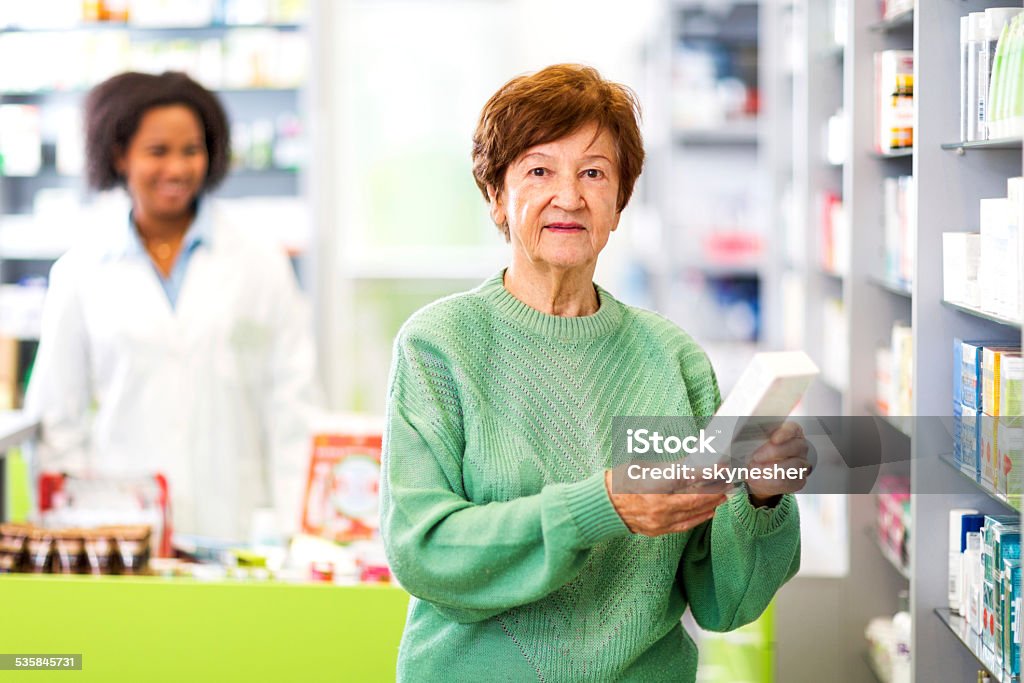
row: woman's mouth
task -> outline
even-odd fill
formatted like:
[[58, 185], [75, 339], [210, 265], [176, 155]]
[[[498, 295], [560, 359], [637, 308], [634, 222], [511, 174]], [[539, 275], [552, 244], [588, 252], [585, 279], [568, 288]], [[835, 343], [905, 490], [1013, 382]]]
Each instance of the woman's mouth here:
[[553, 232], [566, 234], [578, 232], [584, 232], [585, 228], [581, 224], [575, 223], [553, 223], [544, 226], [545, 229]]
[[172, 199], [177, 199], [188, 195], [190, 191], [190, 187], [188, 185], [181, 183], [169, 183], [158, 186], [158, 192], [165, 197]]

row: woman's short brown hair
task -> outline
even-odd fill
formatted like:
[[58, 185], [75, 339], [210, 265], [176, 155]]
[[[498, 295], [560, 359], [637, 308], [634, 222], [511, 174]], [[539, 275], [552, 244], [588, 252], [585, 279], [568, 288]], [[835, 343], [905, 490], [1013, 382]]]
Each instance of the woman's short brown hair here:
[[[634, 92], [626, 86], [603, 79], [596, 69], [576, 64], [557, 64], [532, 74], [513, 78], [498, 90], [484, 106], [473, 139], [473, 176], [485, 199], [489, 200], [487, 188], [492, 187], [497, 194], [502, 191], [507, 167], [528, 148], [560, 139], [591, 123], [596, 123], [599, 130], [607, 130], [615, 140], [619, 167], [619, 185], [617, 211], [621, 212], [627, 204], [643, 165], [644, 153], [639, 124], [641, 115], [639, 102]], [[509, 239], [508, 225], [498, 226]]]
[[125, 183], [116, 166], [117, 157], [125, 150], [136, 133], [143, 115], [152, 108], [174, 105], [184, 105], [196, 114], [203, 128], [208, 158], [207, 174], [202, 188], [204, 192], [214, 189], [224, 178], [229, 168], [230, 140], [228, 117], [217, 96], [182, 72], [168, 72], [158, 75], [135, 72], [126, 72], [114, 76], [95, 86], [88, 94], [85, 104], [85, 116], [87, 183], [95, 190], [105, 190]]

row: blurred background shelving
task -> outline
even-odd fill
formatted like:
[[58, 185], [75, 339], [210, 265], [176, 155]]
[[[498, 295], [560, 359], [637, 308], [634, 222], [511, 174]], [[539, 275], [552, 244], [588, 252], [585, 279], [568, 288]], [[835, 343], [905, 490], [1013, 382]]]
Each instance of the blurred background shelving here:
[[[0, 62], [19, 67], [0, 69], [0, 335], [6, 344], [16, 344], [17, 375], [6, 373], [0, 401], [8, 408], [19, 406], [39, 334], [39, 321], [50, 265], [72, 245], [89, 239], [90, 232], [112, 207], [125, 207], [124, 198], [118, 191], [95, 196], [84, 188], [81, 107], [89, 88], [113, 74], [128, 70], [157, 73], [168, 70], [183, 70], [220, 95], [232, 125], [231, 172], [213, 197], [241, 223], [281, 245], [292, 259], [301, 284], [314, 296], [310, 247], [312, 225], [307, 186], [308, 144], [309, 2], [229, 2], [196, 3], [132, 3], [103, 3], [62, 2], [6, 5], [0, 12]], [[75, 59], [54, 59], [57, 54], [73, 54]]]

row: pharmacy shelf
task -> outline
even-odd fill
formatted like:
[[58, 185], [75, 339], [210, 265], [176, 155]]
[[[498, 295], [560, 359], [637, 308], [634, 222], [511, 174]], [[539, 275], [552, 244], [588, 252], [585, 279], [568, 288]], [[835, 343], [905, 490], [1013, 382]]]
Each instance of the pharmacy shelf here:
[[878, 530], [875, 528], [865, 528], [864, 532], [868, 536], [891, 567], [905, 580], [909, 582], [911, 578], [910, 568], [904, 565], [901, 559], [895, 555], [892, 551], [879, 540], [878, 535]]
[[974, 317], [985, 320], [1016, 329], [1021, 329], [1022, 325], [1021, 321], [1017, 321], [983, 311], [967, 306], [944, 300], [941, 303], [946, 307]]
[[711, 278], [722, 279], [726, 278], [753, 279], [760, 277], [762, 270], [758, 264], [724, 264], [704, 263], [684, 262], [678, 266], [678, 270], [697, 272]]
[[938, 618], [957, 638], [970, 653], [998, 683], [1020, 683], [1020, 677], [1011, 675], [1003, 670], [1001, 662], [996, 661], [995, 654], [981, 643], [980, 635], [973, 632], [962, 617], [953, 613], [947, 608], [937, 608], [933, 611]]
[[962, 477], [966, 482], [970, 482], [976, 488], [987, 496], [992, 500], [998, 503], [1009, 511], [1018, 513], [1021, 511], [1019, 504], [1009, 500], [1006, 495], [992, 490], [960, 470], [950, 454], [939, 454], [939, 459]]
[[948, 143], [941, 144], [941, 148], [945, 150], [953, 150], [962, 152], [966, 150], [1022, 150], [1022, 138], [1004, 138], [990, 140]]
[[872, 275], [868, 278], [870, 282], [883, 290], [904, 298], [908, 299], [912, 298], [912, 288], [910, 284], [901, 281], [897, 281], [883, 276]]
[[[845, 366], [831, 366], [832, 382], [820, 377], [808, 393], [805, 408], [811, 414], [869, 415], [875, 403], [876, 349], [887, 347], [895, 321], [913, 322], [913, 415], [950, 416], [952, 401], [952, 339], [956, 336], [1019, 341], [1021, 323], [943, 304], [942, 231], [968, 228], [977, 215], [980, 198], [1005, 196], [1007, 178], [1021, 175], [1020, 139], [944, 145], [957, 137], [959, 102], [959, 28], [962, 15], [998, 5], [994, 0], [916, 2], [913, 11], [881, 22], [878, 0], [793, 0], [792, 31], [800, 49], [791, 86], [793, 169], [790, 179], [800, 252], [786, 251], [786, 258], [798, 264], [787, 284], [806, 300], [791, 318], [803, 333], [799, 343], [815, 360], [845, 358]], [[935, 435], [919, 430], [909, 443], [913, 457], [907, 465], [913, 491], [956, 491], [947, 495], [911, 495], [910, 555], [914, 558], [908, 587], [914, 632], [912, 647], [913, 681], [974, 680], [979, 667], [968, 653], [950, 645], [943, 626], [931, 612], [947, 603], [948, 513], [951, 508], [970, 507], [991, 512], [1013, 507], [935, 459], [943, 446], [927, 443]], [[870, 618], [899, 611], [898, 586], [888, 563], [859, 530], [874, 522], [874, 509], [850, 495], [851, 570], [829, 597], [848, 614], [840, 632], [846, 643], [859, 641]], [[875, 54], [891, 48], [914, 51], [914, 146], [882, 155], [875, 150]], [[834, 354], [824, 345], [838, 343], [837, 334], [823, 335], [822, 302], [837, 292], [815, 267], [822, 252], [821, 201], [826, 194], [841, 197], [850, 227], [848, 273], [842, 283], [842, 313], [847, 347]], [[879, 218], [886, 211], [885, 178], [914, 174], [914, 231], [912, 287], [879, 277], [886, 241]], [[862, 653], [808, 627], [802, 642], [823, 642], [842, 653], [834, 664], [815, 660], [820, 670], [833, 666], [849, 671], [861, 668]], [[843, 111], [835, 156], [842, 158], [841, 173], [825, 170], [824, 134], [831, 115]], [[824, 58], [834, 36], [833, 9], [846, 30], [841, 61]], [[815, 680], [821, 675], [808, 667], [781, 677], [785, 680]], [[825, 389], [830, 383], [844, 388], [842, 392]], [[985, 153], [960, 156], [973, 148]], [[845, 598], [855, 594], [863, 604]]]
[[913, 148], [901, 148], [903, 149], [898, 149], [888, 152], [872, 152], [872, 156], [878, 159], [890, 159], [909, 158], [913, 156]]
[[673, 135], [676, 144], [687, 146], [756, 146], [759, 141], [756, 122], [737, 124], [733, 127], [717, 129], [688, 129], [676, 130]]
[[845, 48], [840, 45], [832, 44], [819, 52], [819, 58], [827, 60], [833, 60], [840, 63], [844, 58], [845, 52]]
[[874, 32], [881, 33], [912, 30], [914, 23], [914, 14], [913, 9], [900, 14], [874, 23], [870, 25], [869, 29]]
[[302, 24], [287, 23], [241, 24], [218, 23], [189, 26], [150, 26], [116, 22], [88, 22], [62, 27], [42, 27], [38, 28], [22, 27], [0, 27], [0, 32], [7, 33], [70, 33], [104, 31], [138, 33], [142, 34], [193, 33], [202, 32], [217, 33], [234, 30], [255, 29], [268, 29], [284, 31], [296, 31], [304, 28]]
[[913, 430], [914, 418], [911, 416], [896, 416], [881, 413], [873, 406], [867, 410], [872, 414], [879, 419], [883, 420], [900, 434], [911, 439], [913, 438]]

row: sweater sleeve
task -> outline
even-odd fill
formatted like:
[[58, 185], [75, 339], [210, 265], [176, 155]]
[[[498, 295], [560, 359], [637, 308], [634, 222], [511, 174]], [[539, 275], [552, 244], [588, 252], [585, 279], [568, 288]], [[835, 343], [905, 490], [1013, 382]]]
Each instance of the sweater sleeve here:
[[719, 508], [714, 518], [693, 531], [685, 548], [676, 579], [690, 606], [695, 619], [702, 628], [712, 631], [730, 631], [753, 621], [763, 613], [779, 588], [798, 571], [800, 563], [800, 539], [798, 507], [794, 495], [786, 494], [774, 508], [754, 508], [745, 493], [739, 493]]
[[[729, 631], [756, 620], [767, 607], [780, 587], [797, 573], [800, 563], [800, 535], [798, 506], [794, 495], [785, 495], [774, 508], [755, 508], [745, 492], [734, 495], [718, 509], [713, 519], [692, 530], [679, 565], [677, 582], [686, 597], [696, 621], [702, 628], [712, 631]], [[721, 403], [717, 379], [706, 354], [698, 348], [689, 352], [681, 359], [682, 373], [690, 394], [695, 414], [712, 415]]]
[[426, 344], [401, 334], [396, 344], [388, 398], [381, 490], [381, 529], [391, 569], [399, 583], [414, 596], [432, 603], [443, 615], [462, 623], [480, 621], [509, 609], [538, 600], [572, 580], [582, 568], [591, 547], [604, 540], [630, 533], [613, 507], [605, 487], [603, 471], [576, 483], [549, 485], [536, 495], [480, 505], [468, 501], [462, 483], [462, 462], [465, 445], [458, 388], [442, 356]]

